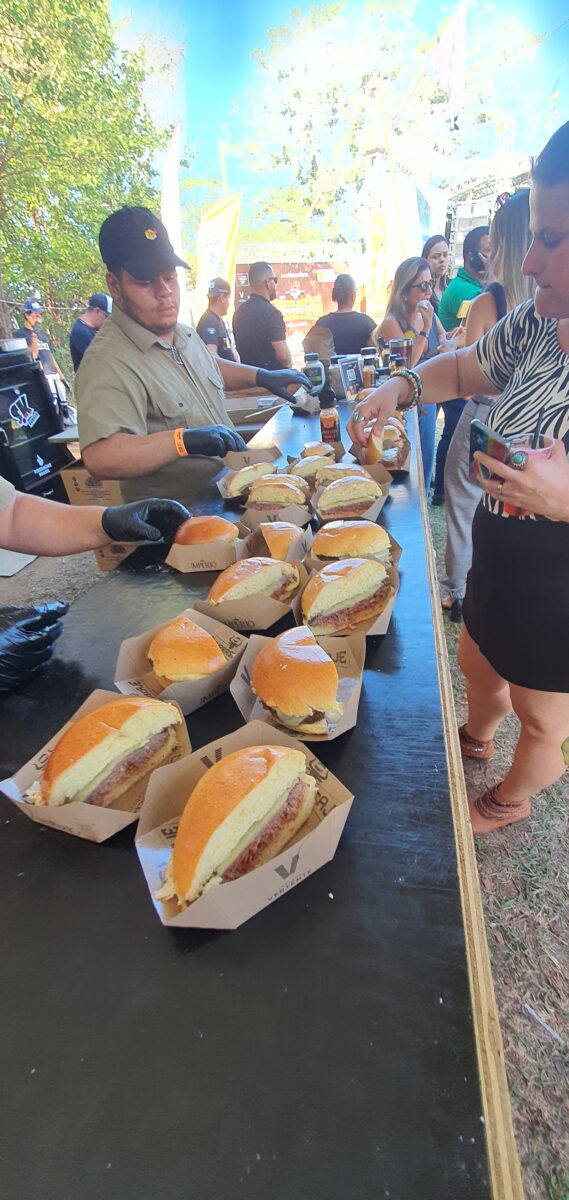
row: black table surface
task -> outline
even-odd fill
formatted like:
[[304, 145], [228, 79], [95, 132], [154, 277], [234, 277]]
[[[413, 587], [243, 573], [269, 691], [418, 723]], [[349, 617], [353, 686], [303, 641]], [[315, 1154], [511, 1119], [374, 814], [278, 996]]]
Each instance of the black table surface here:
[[[235, 1200], [485, 1200], [490, 1194], [423, 534], [415, 464], [409, 477], [395, 483], [380, 519], [403, 546], [400, 592], [387, 636], [368, 640], [363, 689], [356, 728], [317, 752], [356, 796], [335, 860], [232, 933], [169, 930], [158, 923], [133, 846], [132, 828], [100, 846], [33, 824], [2, 799], [1, 875], [3, 996], [1, 1013], [3, 1116], [1, 1131], [4, 1194], [23, 1200]], [[156, 550], [143, 549], [73, 604], [55, 658], [41, 679], [3, 704], [3, 775], [21, 765], [55, 731], [94, 687], [111, 687], [119, 642], [175, 614], [210, 587], [213, 575], [180, 575], [159, 564]], [[239, 726], [241, 716], [228, 693], [187, 719], [194, 748]], [[257, 443], [274, 439], [289, 453], [318, 434], [317, 421], [285, 410], [257, 438]], [[214, 487], [195, 508], [223, 511]]]

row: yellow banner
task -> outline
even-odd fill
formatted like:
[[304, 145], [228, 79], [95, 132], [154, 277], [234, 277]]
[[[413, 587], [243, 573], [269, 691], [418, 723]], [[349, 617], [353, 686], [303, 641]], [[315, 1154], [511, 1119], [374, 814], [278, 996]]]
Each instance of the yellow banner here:
[[[207, 303], [207, 291], [210, 280], [218, 275], [229, 282], [233, 291], [234, 287], [240, 212], [240, 195], [233, 195], [217, 201], [204, 212], [199, 227], [197, 241], [197, 268], [196, 301], [205, 308]], [[235, 299], [232, 293], [232, 306]]]

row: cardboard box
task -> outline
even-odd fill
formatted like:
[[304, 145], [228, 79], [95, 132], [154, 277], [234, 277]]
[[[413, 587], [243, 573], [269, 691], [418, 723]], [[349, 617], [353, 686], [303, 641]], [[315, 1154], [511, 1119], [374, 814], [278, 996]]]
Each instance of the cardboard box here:
[[[244, 536], [231, 542], [219, 541], [190, 545], [180, 545], [172, 543], [165, 561], [167, 565], [182, 573], [194, 573], [223, 570], [232, 564], [240, 558], [249, 556], [244, 550]], [[251, 532], [247, 529], [245, 537]]]
[[[228, 601], [213, 605], [206, 601], [196, 600], [194, 606], [196, 610], [224, 623], [233, 629], [250, 631], [267, 629], [291, 612], [291, 601], [285, 603], [260, 595], [251, 595], [241, 600]], [[297, 562], [300, 578], [299, 594], [308, 579], [306, 570], [301, 563]]]
[[145, 695], [176, 703], [184, 715], [189, 715], [228, 689], [248, 640], [228, 627], [190, 607], [179, 614], [188, 618], [214, 638], [226, 659], [226, 665], [207, 678], [201, 680], [173, 683], [164, 689], [150, 666], [147, 653], [154, 636], [171, 622], [166, 621], [138, 636], [123, 641], [119, 649], [114, 680], [117, 689], [124, 694]]
[[[60, 473], [70, 504], [79, 506], [98, 505], [105, 507], [124, 504], [124, 500], [119, 481], [115, 480], [100, 480], [92, 477], [83, 464], [81, 459], [61, 469]], [[93, 551], [100, 569], [106, 571], [111, 570], [138, 548], [141, 543], [126, 543], [112, 542], [111, 544]]]
[[[121, 830], [137, 821], [146, 789], [147, 780], [141, 780], [120, 797], [116, 804], [108, 807], [102, 807], [81, 802], [74, 802], [56, 807], [33, 804], [26, 800], [24, 793], [40, 779], [51, 752], [65, 730], [79, 718], [109, 702], [118, 700], [117, 693], [98, 689], [94, 691], [60, 730], [13, 777], [0, 782], [0, 791], [28, 817], [38, 823], [98, 843], [105, 841]], [[181, 759], [192, 751], [184, 719], [176, 728], [177, 741], [176, 759]]]
[[[385, 634], [388, 630], [399, 587], [399, 574], [396, 566], [392, 566], [386, 571], [391, 590], [391, 594], [385, 607], [376, 619], [360, 623], [352, 632], [367, 636], [376, 636]], [[298, 625], [304, 624], [302, 615], [301, 598], [306, 584], [295, 597], [292, 604], [292, 610]], [[347, 630], [339, 630], [337, 634], [330, 633], [329, 637], [346, 637]], [[319, 572], [312, 571], [309, 579]]]
[[[286, 730], [290, 737], [309, 742], [324, 742], [333, 740], [355, 726], [361, 690], [365, 655], [365, 637], [356, 633], [346, 637], [317, 637], [318, 643], [336, 665], [339, 679], [337, 698], [345, 707], [341, 718], [323, 734], [296, 733], [292, 730]], [[251, 680], [253, 664], [261, 649], [273, 639], [253, 633], [248, 640], [247, 647], [229, 689], [248, 725], [252, 721], [259, 720], [276, 729], [284, 728], [267, 710], [252, 689]]]
[[[335, 560], [323, 559], [316, 555], [311, 550], [306, 556], [304, 562], [306, 570], [310, 573], [318, 572]], [[393, 564], [398, 567], [402, 552], [402, 548], [396, 540], [388, 533], [391, 550], [391, 555]], [[365, 554], [353, 556], [364, 558], [372, 557]], [[342, 557], [347, 558], [351, 556], [346, 555]]]
[[[136, 848], [155, 909], [163, 924], [180, 928], [205, 928], [234, 929], [308, 877], [333, 858], [351, 807], [353, 796], [304, 745], [278, 729], [269, 729], [265, 723], [255, 721], [232, 734], [215, 740], [180, 762], [157, 770], [154, 774], [147, 790], [136, 839]], [[265, 744], [289, 746], [303, 752], [306, 758], [306, 769], [317, 781], [316, 804], [310, 818], [284, 851], [264, 865], [237, 880], [221, 884], [206, 891], [190, 905], [181, 909], [175, 901], [158, 901], [155, 894], [160, 890], [175, 838], [179, 819], [191, 792], [206, 770], [223, 755], [245, 747]]]

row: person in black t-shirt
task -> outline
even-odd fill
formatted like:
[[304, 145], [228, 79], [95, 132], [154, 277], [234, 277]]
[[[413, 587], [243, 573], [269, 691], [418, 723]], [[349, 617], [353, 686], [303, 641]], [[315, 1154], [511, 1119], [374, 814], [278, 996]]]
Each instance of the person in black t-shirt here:
[[269, 370], [275, 370], [291, 366], [292, 361], [286, 338], [286, 327], [281, 312], [271, 303], [276, 297], [278, 280], [270, 264], [256, 261], [249, 269], [250, 298], [237, 308], [233, 317], [233, 330], [237, 348], [241, 361]]
[[354, 280], [349, 274], [341, 274], [336, 278], [331, 299], [337, 303], [337, 312], [325, 315], [317, 321], [315, 327], [324, 326], [331, 331], [334, 339], [335, 353], [339, 355], [358, 354], [362, 348], [373, 344], [370, 338], [377, 324], [369, 315], [353, 310], [356, 298], [356, 285]]
[[233, 352], [231, 334], [222, 318], [227, 314], [231, 292], [230, 284], [219, 276], [210, 281], [208, 289], [208, 307], [201, 317], [197, 325], [197, 332], [212, 355], [231, 361], [236, 361], [236, 356]]
[[95, 336], [110, 314], [112, 309], [112, 299], [108, 294], [98, 293], [92, 295], [88, 301], [88, 308], [75, 322], [71, 330], [69, 339], [70, 351], [75, 372], [77, 371], [86, 350]]

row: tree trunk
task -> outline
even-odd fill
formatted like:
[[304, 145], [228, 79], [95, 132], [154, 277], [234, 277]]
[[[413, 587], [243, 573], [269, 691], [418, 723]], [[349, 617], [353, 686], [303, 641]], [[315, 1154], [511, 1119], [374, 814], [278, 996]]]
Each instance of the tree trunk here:
[[5, 294], [2, 283], [2, 278], [0, 273], [0, 338], [10, 338], [13, 334], [13, 327], [10, 315], [10, 308], [6, 300]]

